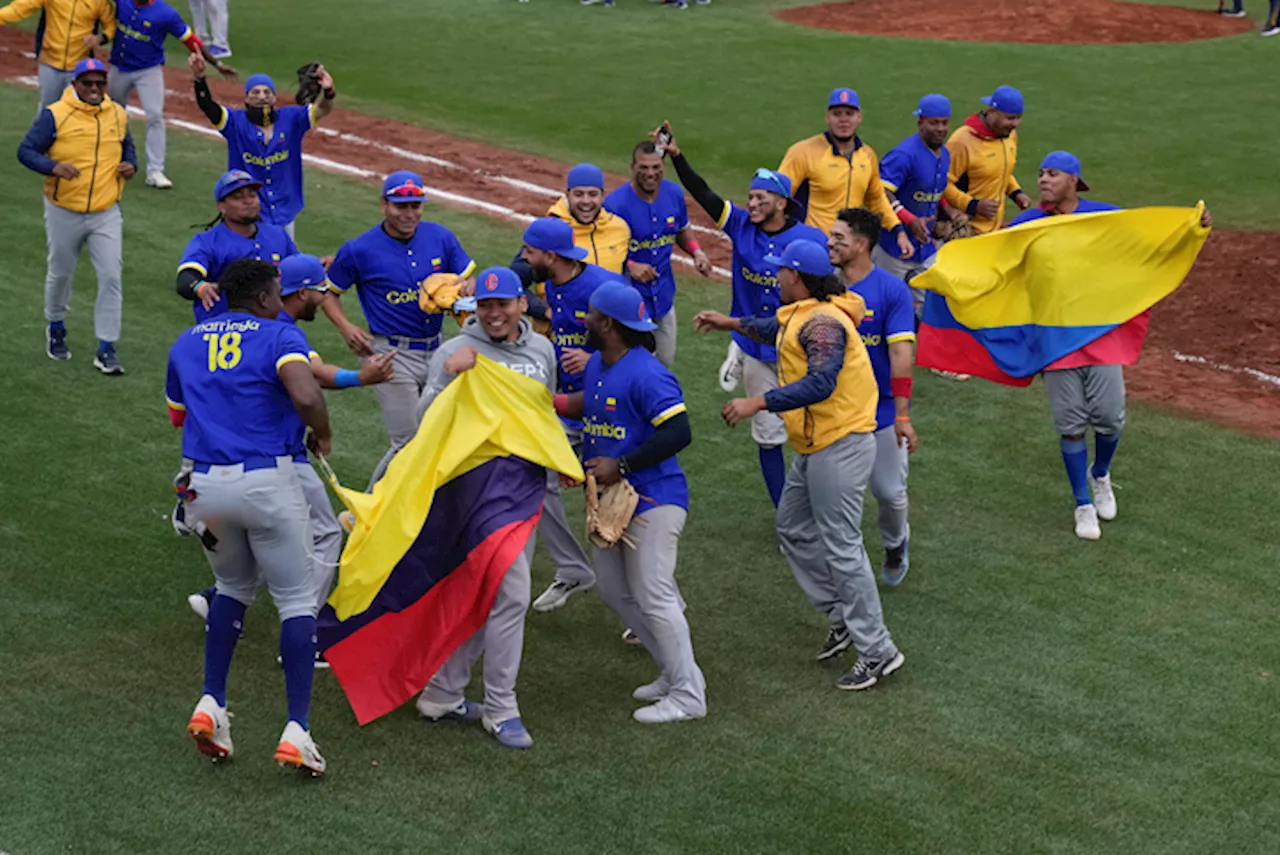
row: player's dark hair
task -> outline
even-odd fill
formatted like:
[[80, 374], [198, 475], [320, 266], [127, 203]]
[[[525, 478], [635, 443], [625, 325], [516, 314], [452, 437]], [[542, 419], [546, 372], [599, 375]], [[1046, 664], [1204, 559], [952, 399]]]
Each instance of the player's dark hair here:
[[827, 301], [846, 290], [834, 273], [819, 276], [796, 271], [801, 279], [810, 296], [820, 301]]
[[633, 149], [631, 159], [631, 163], [635, 163], [639, 155], [643, 154], [648, 155], [657, 155], [658, 153], [655, 143], [651, 140], [646, 140], [638, 143]]
[[882, 225], [881, 215], [864, 208], [845, 208], [838, 212], [837, 219], [848, 225], [854, 236], [863, 237], [868, 241], [869, 247], [874, 247], [878, 240]]
[[218, 280], [219, 290], [225, 296], [229, 308], [248, 308], [259, 294], [264, 293], [279, 276], [277, 269], [269, 262], [247, 258], [234, 261]]
[[652, 353], [656, 348], [656, 341], [652, 331], [637, 331], [615, 321], [615, 326], [624, 345], [628, 348], [641, 346]]

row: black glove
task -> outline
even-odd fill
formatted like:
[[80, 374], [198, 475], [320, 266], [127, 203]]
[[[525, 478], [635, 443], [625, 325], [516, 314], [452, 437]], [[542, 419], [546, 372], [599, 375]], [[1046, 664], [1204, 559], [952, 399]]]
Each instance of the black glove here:
[[320, 63], [316, 62], [310, 62], [297, 69], [298, 81], [298, 88], [295, 98], [297, 105], [307, 105], [316, 101], [319, 97], [321, 92], [318, 70]]

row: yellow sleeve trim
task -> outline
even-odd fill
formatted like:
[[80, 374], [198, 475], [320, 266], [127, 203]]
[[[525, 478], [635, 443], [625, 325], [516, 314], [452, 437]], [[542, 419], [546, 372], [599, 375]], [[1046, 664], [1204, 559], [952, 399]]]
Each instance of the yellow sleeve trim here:
[[221, 131], [225, 128], [229, 120], [229, 113], [226, 108], [220, 106], [221, 112], [221, 116], [218, 122], [214, 126], [216, 130]]
[[185, 405], [174, 401], [166, 396], [166, 401], [169, 408], [178, 411], [185, 411]]
[[463, 272], [457, 275], [461, 279], [466, 279], [476, 271], [477, 265], [473, 259], [470, 264], [465, 268]]
[[897, 193], [899, 186], [886, 180], [884, 180], [881, 176], [881, 182], [883, 187], [891, 192]]
[[285, 364], [292, 362], [301, 362], [310, 366], [310, 361], [306, 355], [299, 353], [289, 353], [279, 358], [276, 363], [276, 369], [278, 373]]
[[195, 270], [203, 277], [207, 277], [208, 273], [205, 267], [198, 263], [193, 261], [189, 261], [180, 265], [176, 272], [180, 272], [184, 270], [189, 269]]
[[716, 223], [717, 227], [722, 229], [727, 221], [732, 211], [733, 202], [725, 201], [723, 210]]
[[916, 339], [916, 335], [912, 332], [905, 332], [888, 336], [886, 340], [889, 343], [894, 343], [903, 341], [914, 342]]
[[321, 361], [320, 355], [316, 350], [311, 350], [308, 354], [308, 361]]
[[687, 412], [686, 403], [682, 402], [667, 409], [651, 420], [651, 424], [655, 427], [661, 426], [664, 423], [678, 414]]
[[318, 119], [316, 115], [316, 102], [313, 102], [307, 106], [308, 114], [309, 128], [315, 128], [318, 124]]

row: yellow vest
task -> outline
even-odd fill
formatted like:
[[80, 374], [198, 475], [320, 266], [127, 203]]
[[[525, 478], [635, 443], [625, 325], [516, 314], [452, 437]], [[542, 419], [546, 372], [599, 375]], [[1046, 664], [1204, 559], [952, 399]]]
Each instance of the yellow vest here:
[[995, 138], [985, 127], [980, 118], [970, 117], [948, 140], [947, 147], [951, 155], [949, 185], [944, 194], [944, 200], [964, 212], [973, 199], [995, 199], [1001, 204], [994, 220], [973, 216], [970, 221], [976, 233], [983, 234], [999, 229], [1005, 222], [1005, 202], [1008, 196], [1021, 188], [1014, 174], [1017, 158], [1018, 143], [1016, 130], [1007, 138]]
[[873, 433], [876, 428], [876, 414], [879, 392], [871, 364], [857, 327], [865, 311], [865, 302], [853, 292], [845, 292], [825, 302], [810, 298], [782, 306], [777, 311], [779, 326], [776, 342], [778, 379], [780, 385], [798, 381], [808, 374], [809, 367], [805, 351], [800, 342], [800, 334], [806, 323], [817, 315], [826, 315], [836, 319], [844, 329], [846, 338], [843, 365], [838, 375], [835, 391], [827, 399], [804, 408], [780, 413], [787, 428], [789, 443], [798, 454], [810, 454], [821, 450], [852, 433]]
[[115, 38], [117, 26], [115, 3], [110, 0], [16, 0], [0, 9], [0, 25], [14, 23], [43, 9], [45, 16], [45, 26], [38, 61], [57, 69], [70, 71], [80, 59], [88, 57], [88, 50], [83, 44], [85, 36], [92, 34], [96, 25], [101, 24], [101, 30], [110, 40]]
[[94, 106], [80, 100], [72, 87], [68, 86], [61, 99], [47, 108], [53, 114], [56, 125], [55, 141], [46, 154], [55, 161], [72, 163], [80, 172], [80, 177], [73, 179], [63, 179], [53, 175], [46, 176], [44, 183], [45, 195], [54, 204], [77, 213], [91, 213], [106, 210], [119, 201], [126, 180], [117, 171], [123, 157], [123, 144], [128, 132], [128, 118], [124, 108], [105, 96], [101, 104]]
[[611, 272], [621, 274], [628, 254], [631, 235], [629, 226], [625, 220], [606, 210], [602, 209], [593, 223], [583, 224], [573, 217], [569, 210], [566, 197], [562, 197], [548, 210], [547, 215], [561, 219], [569, 223], [573, 228], [575, 245], [588, 251], [587, 262], [602, 267]]
[[790, 178], [794, 194], [801, 194], [802, 185], [807, 184], [807, 224], [829, 233], [840, 209], [863, 207], [880, 214], [883, 228], [890, 231], [901, 223], [890, 205], [880, 178], [878, 157], [872, 148], [858, 140], [857, 148], [847, 157], [839, 153], [825, 133], [796, 142], [788, 149], [778, 170]]

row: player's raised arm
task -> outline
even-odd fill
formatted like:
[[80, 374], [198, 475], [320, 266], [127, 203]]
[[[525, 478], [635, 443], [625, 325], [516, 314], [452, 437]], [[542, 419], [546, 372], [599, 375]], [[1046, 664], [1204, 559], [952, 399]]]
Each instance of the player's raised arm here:
[[227, 114], [225, 108], [215, 101], [209, 89], [205, 76], [208, 61], [202, 52], [189, 54], [188, 65], [194, 79], [193, 86], [197, 104], [213, 126], [220, 129], [225, 125]]

